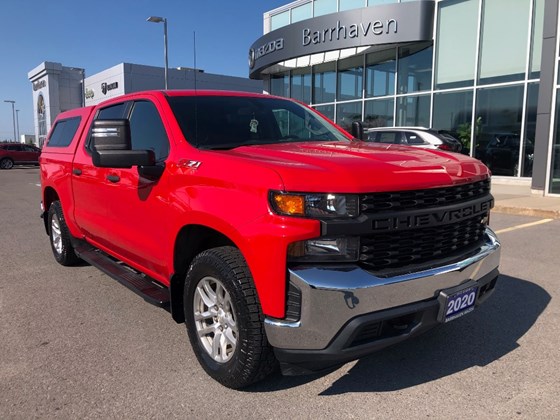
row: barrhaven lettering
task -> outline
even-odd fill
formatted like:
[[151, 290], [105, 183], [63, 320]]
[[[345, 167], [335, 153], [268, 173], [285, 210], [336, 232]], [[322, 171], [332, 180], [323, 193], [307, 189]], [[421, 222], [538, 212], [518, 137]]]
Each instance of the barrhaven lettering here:
[[396, 34], [398, 30], [398, 22], [394, 19], [388, 19], [385, 21], [377, 20], [371, 22], [347, 25], [341, 25], [340, 21], [337, 21], [337, 25], [333, 27], [314, 31], [308, 28], [304, 28], [302, 32], [302, 43], [304, 47], [312, 44], [317, 44], [347, 39], [350, 38], [366, 37], [370, 35], [377, 36], [392, 33]]

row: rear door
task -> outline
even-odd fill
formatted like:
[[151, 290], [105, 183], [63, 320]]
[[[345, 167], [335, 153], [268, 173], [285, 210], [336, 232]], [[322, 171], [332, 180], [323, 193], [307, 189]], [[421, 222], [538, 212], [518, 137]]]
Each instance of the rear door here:
[[28, 163], [38, 163], [39, 156], [40, 154], [40, 150], [32, 146], [28, 145], [22, 145], [23, 150], [22, 155], [23, 153], [23, 160]]

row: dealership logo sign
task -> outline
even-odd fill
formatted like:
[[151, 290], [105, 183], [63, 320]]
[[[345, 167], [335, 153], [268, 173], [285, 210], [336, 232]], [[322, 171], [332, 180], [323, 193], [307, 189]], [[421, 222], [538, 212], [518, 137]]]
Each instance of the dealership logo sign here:
[[33, 91], [36, 91], [42, 88], [46, 87], [47, 83], [46, 84], [46, 80], [39, 80], [41, 81], [34, 82], [33, 85]]
[[119, 88], [118, 87], [118, 82], [114, 82], [110, 84], [104, 83], [102, 83], [101, 88], [101, 90], [104, 95], [106, 95], [108, 91]]
[[276, 51], [282, 50], [284, 47], [284, 38], [279, 38], [279, 39], [266, 43], [255, 49], [251, 48], [249, 52], [249, 67], [254, 69], [255, 61], [260, 58]]

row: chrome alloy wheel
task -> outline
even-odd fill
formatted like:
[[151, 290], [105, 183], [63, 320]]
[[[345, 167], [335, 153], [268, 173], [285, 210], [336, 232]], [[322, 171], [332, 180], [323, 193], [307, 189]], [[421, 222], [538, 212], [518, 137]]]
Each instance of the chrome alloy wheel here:
[[234, 308], [229, 294], [220, 281], [213, 277], [208, 276], [201, 279], [197, 286], [194, 294], [193, 303], [194, 318], [198, 336], [202, 345], [210, 357], [215, 361], [220, 363], [224, 363], [230, 360], [234, 353], [237, 345], [238, 329], [234, 313]]
[[51, 240], [56, 253], [61, 254], [63, 250], [62, 235], [58, 215], [54, 214], [51, 221]]

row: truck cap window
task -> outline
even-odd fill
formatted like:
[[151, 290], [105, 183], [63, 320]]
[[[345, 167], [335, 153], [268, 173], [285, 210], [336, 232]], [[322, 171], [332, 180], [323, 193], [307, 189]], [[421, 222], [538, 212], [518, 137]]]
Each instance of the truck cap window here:
[[345, 136], [323, 118], [305, 107], [295, 102], [276, 98], [224, 96], [191, 96], [187, 97], [173, 97], [167, 98], [178, 121], [185, 137], [190, 144], [202, 149], [229, 149], [246, 145], [272, 144], [286, 142], [325, 141], [350, 141]]
[[58, 121], [54, 127], [51, 135], [46, 145], [48, 147], [66, 147], [70, 145], [75, 135], [80, 123], [81, 119], [80, 117], [77, 117], [59, 121]]

